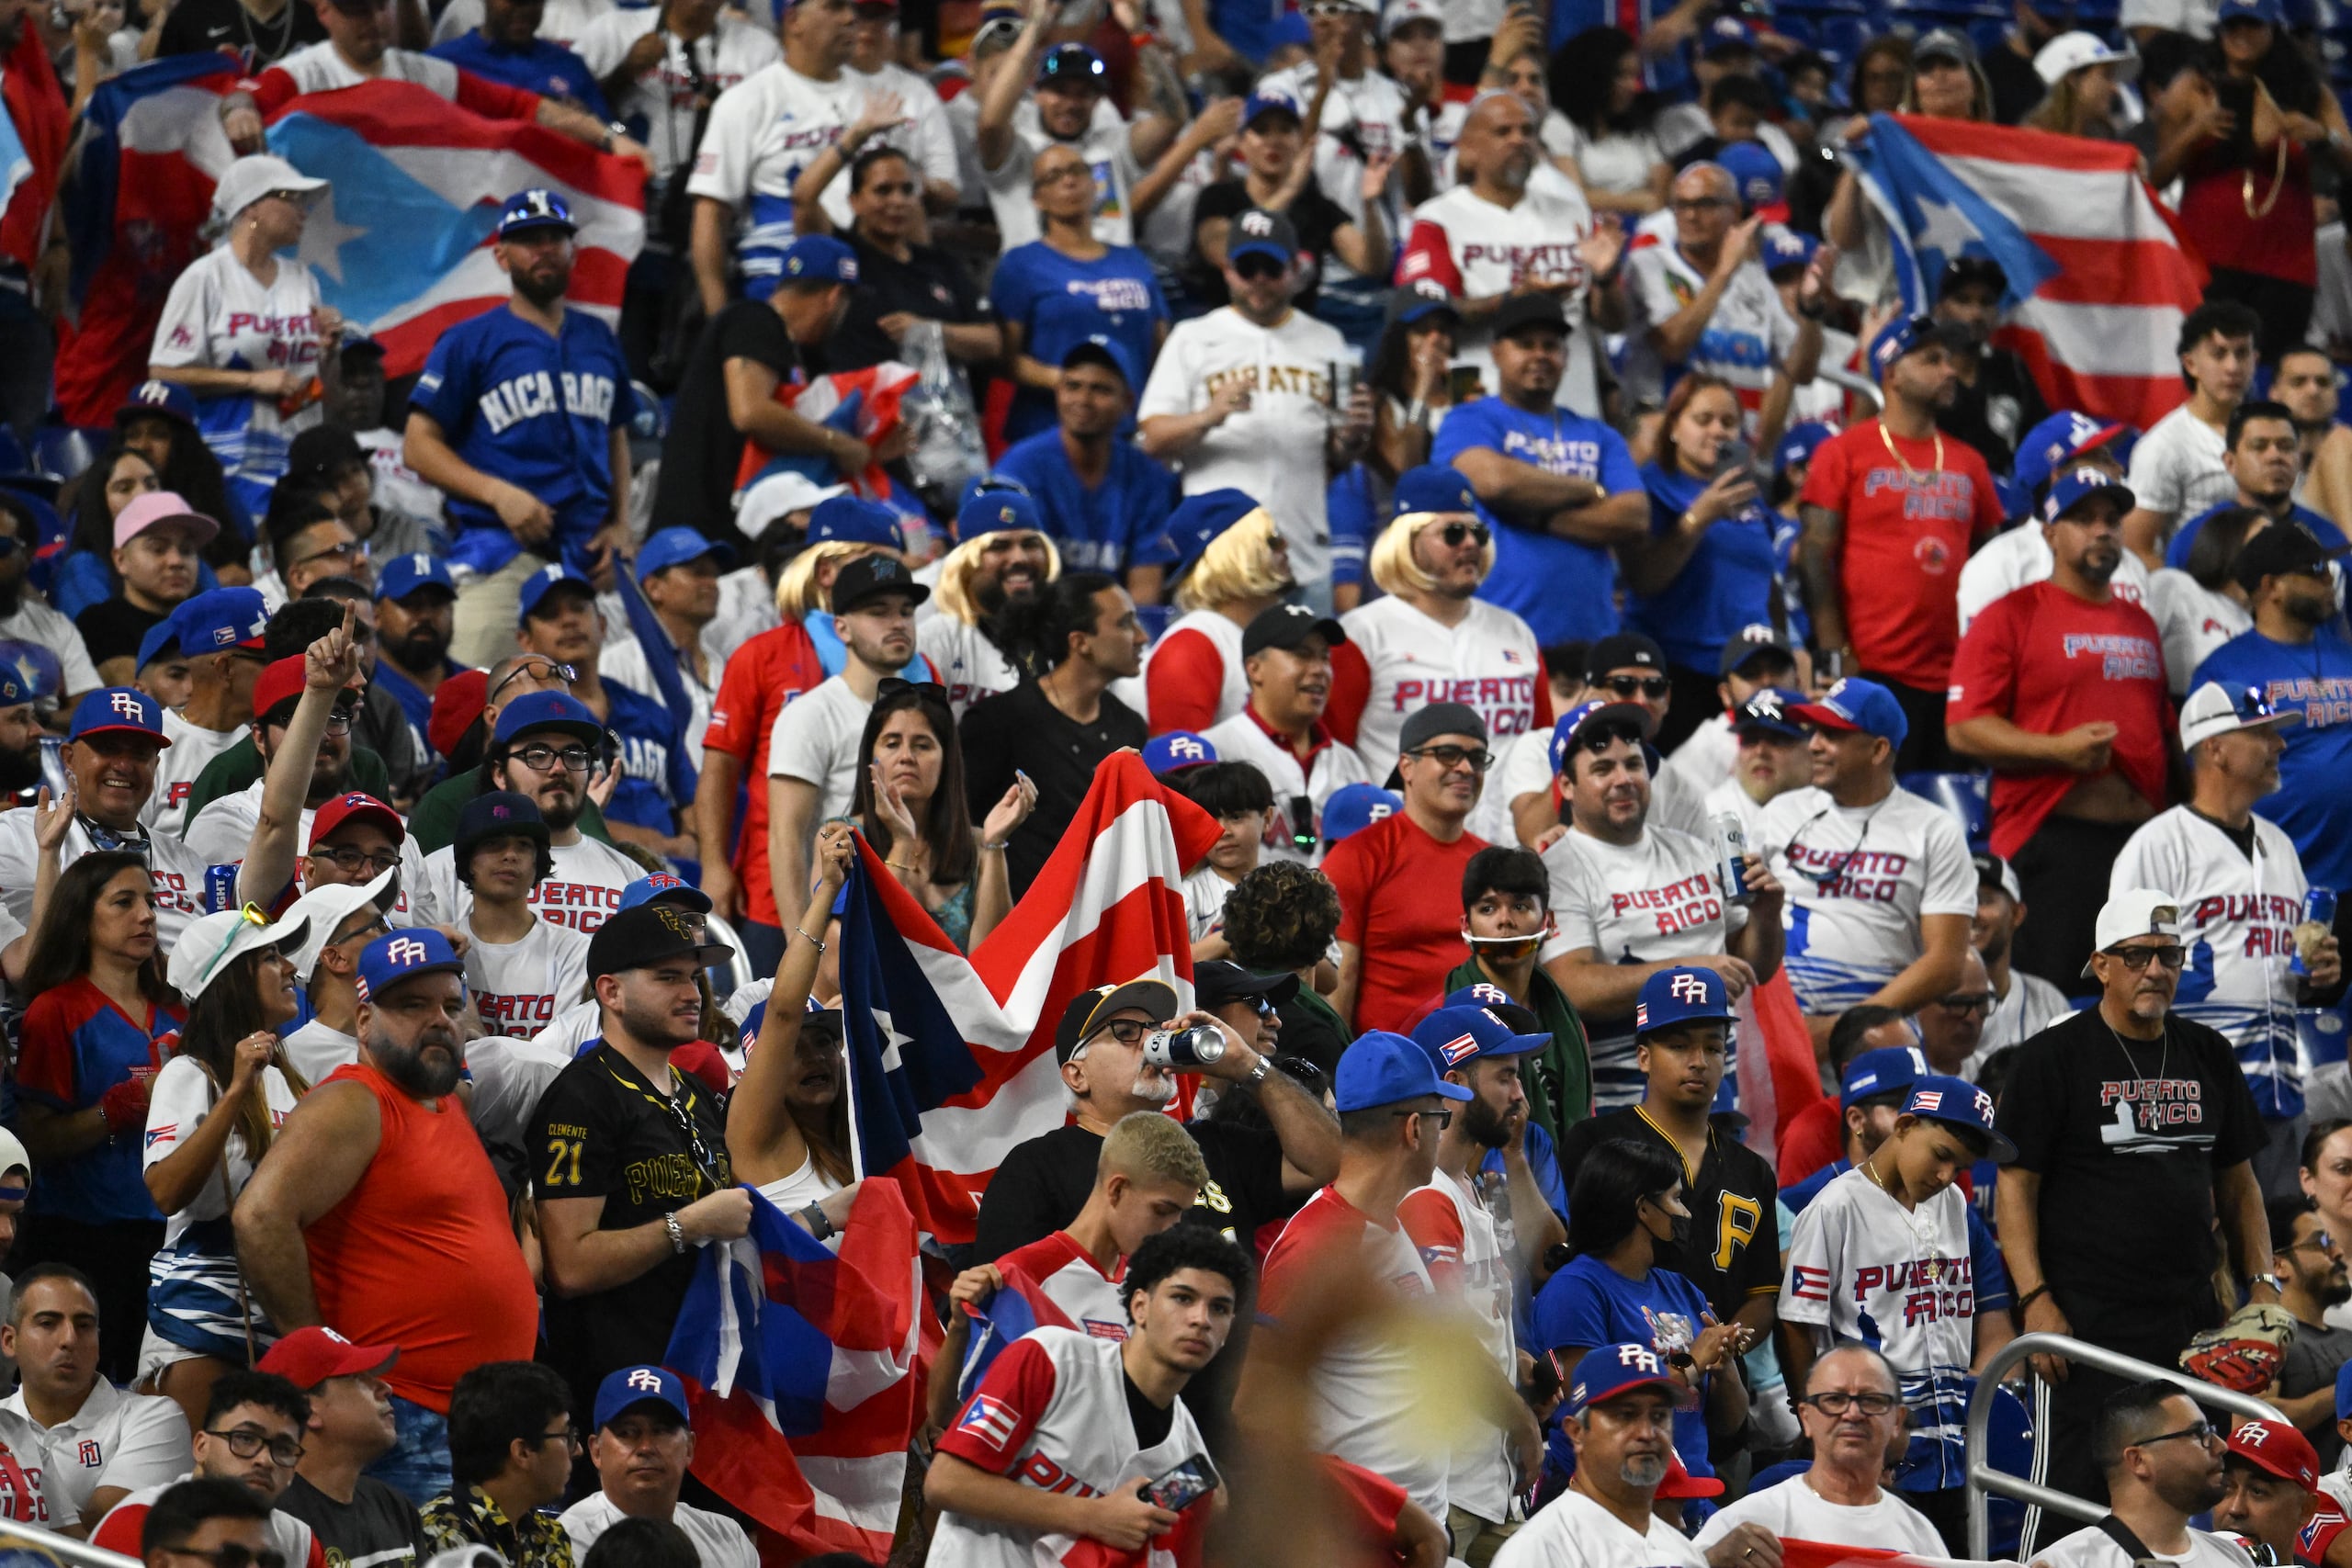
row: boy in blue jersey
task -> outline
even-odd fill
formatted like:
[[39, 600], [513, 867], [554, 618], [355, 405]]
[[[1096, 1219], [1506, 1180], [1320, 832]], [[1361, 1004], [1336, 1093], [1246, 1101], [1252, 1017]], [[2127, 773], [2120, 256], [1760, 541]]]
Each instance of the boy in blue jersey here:
[[429, 761], [434, 755], [428, 739], [434, 696], [443, 680], [465, 668], [447, 657], [452, 638], [456, 584], [446, 564], [437, 556], [417, 552], [394, 557], [379, 568], [375, 607], [378, 651], [373, 682], [397, 699], [409, 723], [417, 757]]
[[450, 556], [460, 586], [455, 623], [456, 656], [465, 664], [487, 664], [512, 652], [520, 583], [550, 558], [585, 573], [603, 564], [626, 536], [625, 506], [629, 475], [627, 428], [636, 410], [632, 387], [616, 337], [600, 319], [565, 306], [574, 264], [574, 222], [563, 199], [552, 191], [532, 188], [509, 198], [499, 220], [494, 254], [514, 286], [509, 304], [461, 323], [440, 337], [413, 393], [404, 455], [411, 468], [450, 496], [447, 511], [458, 534]]
[[1059, 549], [1066, 570], [1100, 571], [1122, 581], [1139, 604], [1159, 602], [1166, 564], [1175, 556], [1160, 526], [1179, 498], [1175, 476], [1132, 442], [1117, 439], [1132, 412], [1141, 377], [1131, 348], [1117, 339], [1096, 334], [1078, 342], [1063, 357], [1055, 395], [1057, 426], [1021, 441], [1005, 452], [994, 473], [1024, 485], [1035, 502], [1041, 526]]

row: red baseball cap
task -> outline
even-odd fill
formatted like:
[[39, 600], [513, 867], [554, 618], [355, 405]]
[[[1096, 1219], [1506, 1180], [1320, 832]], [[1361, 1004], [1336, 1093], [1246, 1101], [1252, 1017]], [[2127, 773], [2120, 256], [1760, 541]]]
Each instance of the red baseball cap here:
[[372, 818], [378, 820], [389, 830], [396, 845], [405, 840], [405, 825], [396, 810], [385, 803], [363, 792], [350, 792], [336, 797], [318, 808], [314, 814], [308, 847], [315, 848], [321, 840], [355, 818]]
[[277, 1340], [258, 1364], [258, 1370], [280, 1375], [308, 1392], [331, 1378], [381, 1373], [396, 1361], [400, 1353], [396, 1347], [355, 1345], [333, 1330], [319, 1325], [297, 1329]]
[[1671, 1457], [1667, 1472], [1656, 1490], [1655, 1496], [1659, 1499], [1671, 1500], [1715, 1497], [1723, 1494], [1726, 1487], [1722, 1481], [1713, 1477], [1699, 1478], [1690, 1475], [1676, 1451]]
[[467, 730], [481, 716], [487, 703], [488, 671], [471, 668], [446, 678], [435, 691], [427, 729], [427, 739], [434, 751], [443, 757], [450, 755], [461, 742]]
[[2321, 1471], [2316, 1450], [2300, 1430], [2282, 1420], [2256, 1419], [2239, 1426], [2226, 1438], [2226, 1450], [2261, 1470], [2309, 1491], [2316, 1489]]

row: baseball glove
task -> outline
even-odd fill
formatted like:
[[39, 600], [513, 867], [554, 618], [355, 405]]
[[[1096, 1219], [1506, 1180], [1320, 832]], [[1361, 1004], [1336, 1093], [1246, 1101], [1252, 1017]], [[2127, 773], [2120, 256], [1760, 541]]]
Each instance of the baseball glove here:
[[2180, 1356], [2180, 1368], [2198, 1379], [2241, 1393], [2259, 1394], [2276, 1381], [2294, 1336], [2294, 1319], [2282, 1308], [2274, 1304], [2250, 1304], [2239, 1309], [2219, 1326], [2198, 1334]]

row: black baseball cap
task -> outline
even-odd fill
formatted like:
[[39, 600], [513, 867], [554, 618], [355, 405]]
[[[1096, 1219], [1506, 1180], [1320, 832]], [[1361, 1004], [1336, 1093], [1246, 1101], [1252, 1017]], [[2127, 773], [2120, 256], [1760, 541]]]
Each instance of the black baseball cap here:
[[1585, 674], [1588, 682], [1600, 681], [1614, 670], [1637, 667], [1664, 671], [1668, 667], [1668, 660], [1662, 649], [1655, 640], [1641, 633], [1621, 632], [1600, 639], [1589, 647], [1585, 662]]
[[1532, 292], [1510, 296], [1493, 315], [1490, 333], [1497, 338], [1508, 337], [1530, 326], [1547, 326], [1566, 336], [1570, 331], [1570, 324], [1560, 300], [1551, 293]]
[[1719, 672], [1724, 675], [1745, 671], [1750, 661], [1769, 654], [1782, 663], [1793, 666], [1794, 655], [1789, 644], [1769, 625], [1758, 623], [1745, 626], [1725, 640]]
[[1098, 987], [1073, 998], [1066, 1009], [1057, 1030], [1055, 1050], [1057, 1063], [1067, 1063], [1079, 1046], [1116, 1012], [1128, 1010], [1142, 1010], [1157, 1022], [1173, 1019], [1179, 1003], [1174, 988], [1158, 980], [1141, 979], [1122, 984]]
[[1414, 751], [1442, 735], [1474, 735], [1483, 746], [1489, 738], [1486, 722], [1475, 709], [1460, 703], [1436, 703], [1417, 710], [1402, 724], [1399, 739], [1399, 752]]
[[534, 799], [518, 792], [492, 790], [472, 798], [461, 810], [453, 842], [457, 871], [463, 879], [473, 847], [486, 840], [513, 836], [530, 837], [542, 845], [551, 845], [551, 832]]
[[1280, 604], [1261, 612], [1250, 622], [1243, 633], [1241, 650], [1245, 660], [1267, 649], [1296, 649], [1311, 637], [1321, 636], [1328, 650], [1349, 641], [1341, 624], [1335, 618], [1318, 615], [1311, 609], [1302, 604]]
[[654, 966], [680, 957], [693, 957], [700, 967], [727, 961], [733, 950], [724, 943], [710, 942], [700, 920], [667, 905], [649, 903], [616, 912], [591, 938], [585, 964], [589, 978]]
[[845, 614], [879, 596], [893, 593], [906, 594], [918, 606], [930, 597], [930, 590], [914, 580], [905, 564], [894, 556], [877, 553], [854, 558], [840, 569], [831, 591], [831, 607], [833, 614]]
[[1212, 960], [1196, 963], [1194, 979], [1197, 1006], [1209, 1010], [1235, 1001], [1264, 998], [1279, 1006], [1295, 997], [1300, 982], [1295, 973], [1254, 973], [1230, 961]]
[[2268, 526], [2243, 543], [2233, 564], [2233, 576], [2250, 593], [2257, 592], [2264, 577], [2323, 571], [2333, 558], [2345, 553], [2345, 547], [2331, 547], [2322, 544], [2300, 524], [2290, 521]]

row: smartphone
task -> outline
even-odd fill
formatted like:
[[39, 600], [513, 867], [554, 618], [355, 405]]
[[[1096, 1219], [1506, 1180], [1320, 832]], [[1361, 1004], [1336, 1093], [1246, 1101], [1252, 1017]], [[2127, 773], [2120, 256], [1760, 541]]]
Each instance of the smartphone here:
[[1720, 478], [1727, 474], [1752, 475], [1755, 465], [1755, 451], [1747, 442], [1736, 440], [1725, 444], [1720, 450], [1712, 478]]
[[1479, 369], [1474, 366], [1456, 366], [1449, 371], [1450, 389], [1453, 402], [1459, 404], [1473, 400], [1483, 395], [1483, 386]]
[[1177, 1513], [1216, 1491], [1223, 1482], [1220, 1475], [1205, 1454], [1195, 1454], [1148, 1483], [1144, 1495], [1155, 1506]]

